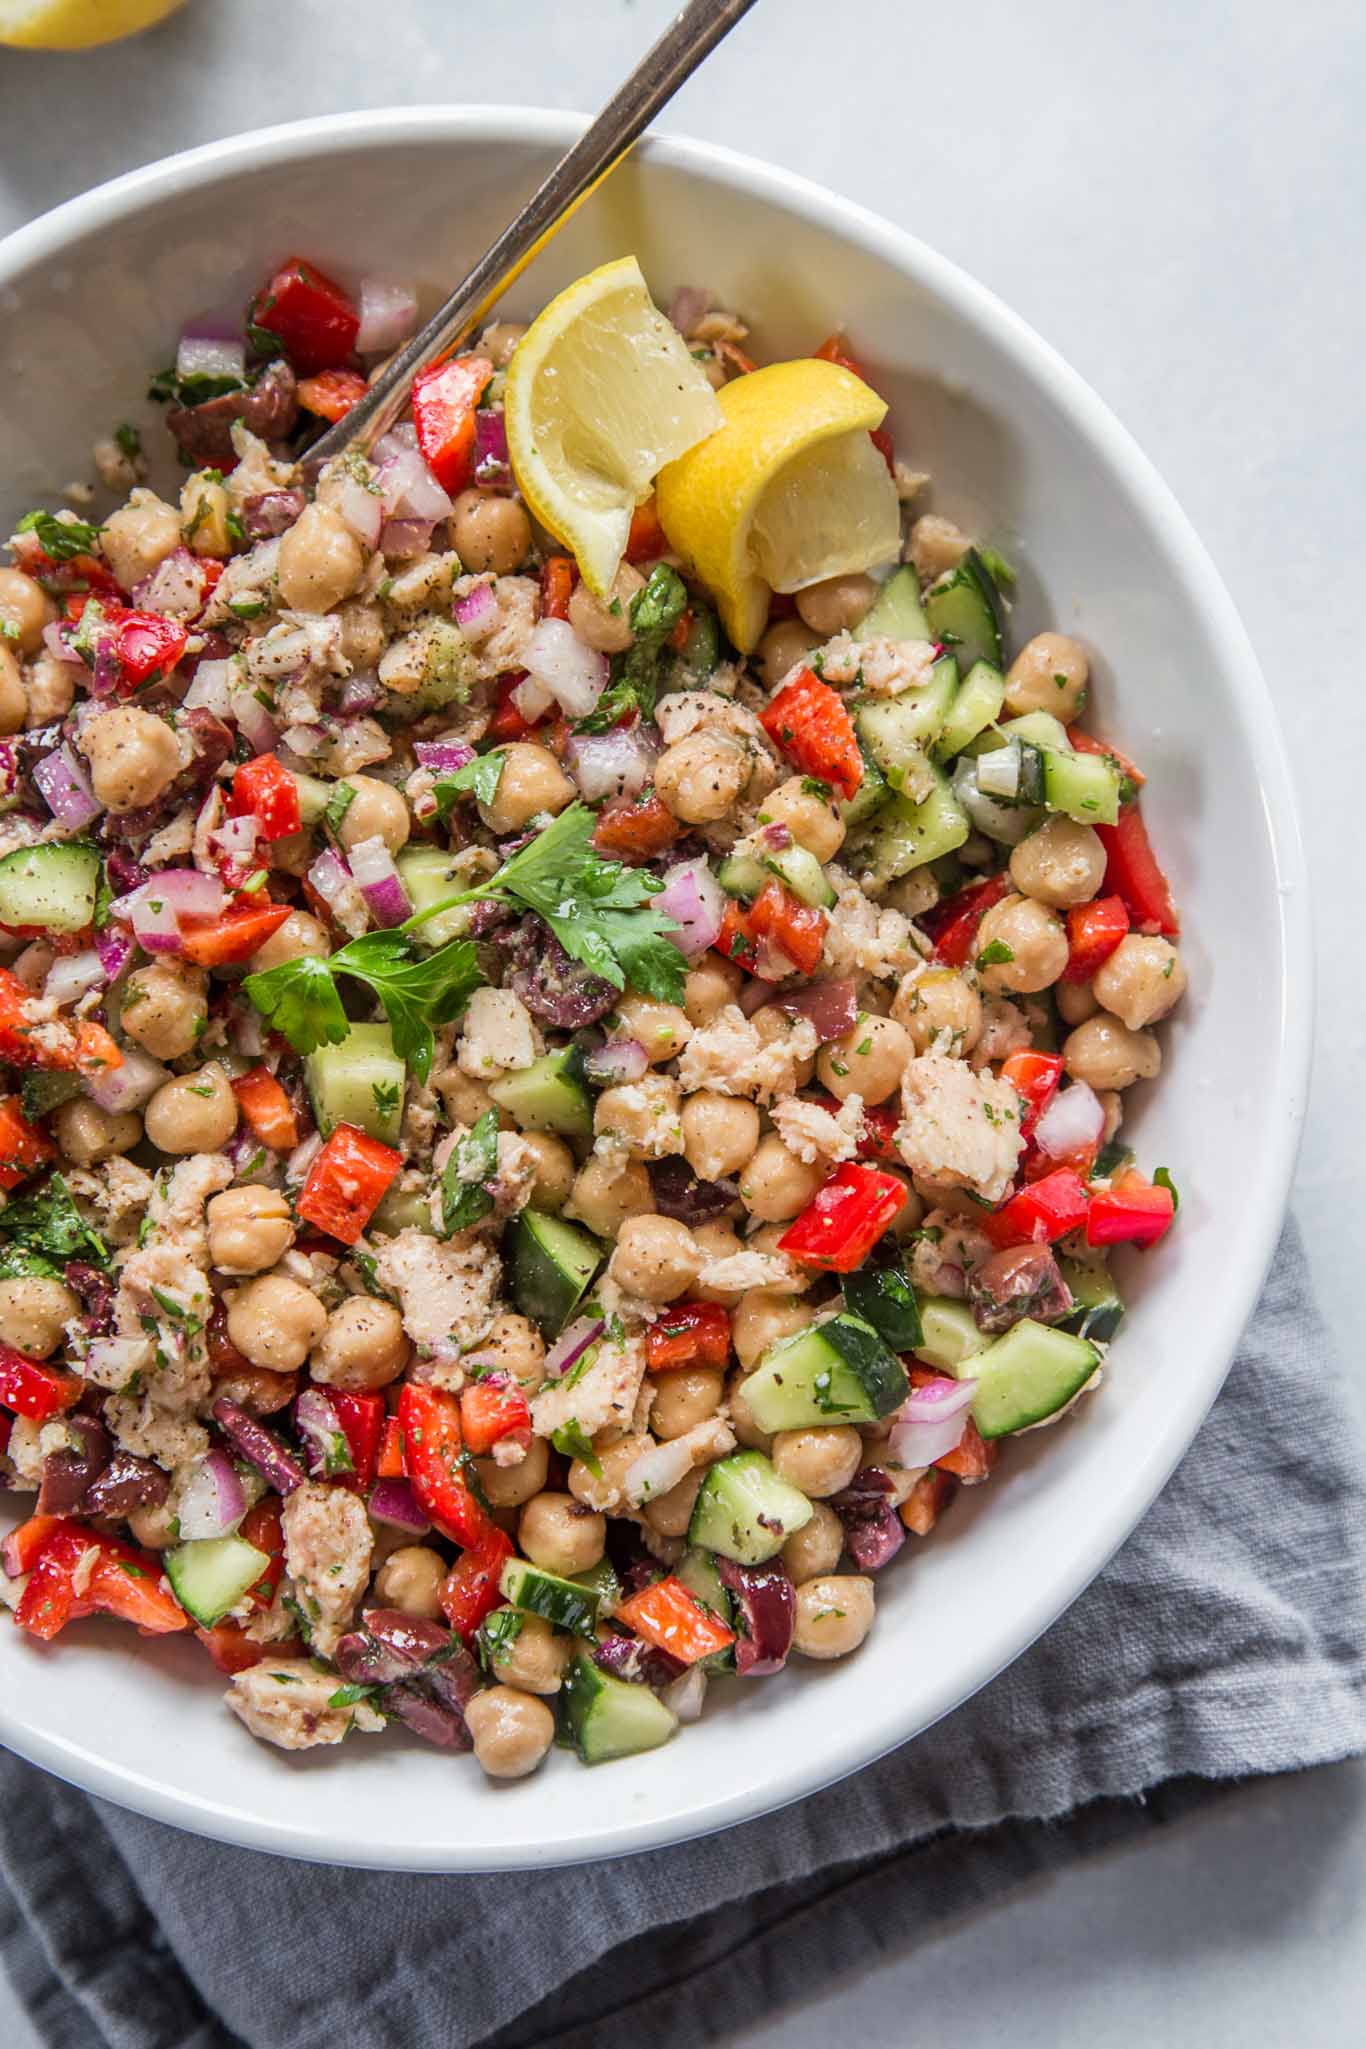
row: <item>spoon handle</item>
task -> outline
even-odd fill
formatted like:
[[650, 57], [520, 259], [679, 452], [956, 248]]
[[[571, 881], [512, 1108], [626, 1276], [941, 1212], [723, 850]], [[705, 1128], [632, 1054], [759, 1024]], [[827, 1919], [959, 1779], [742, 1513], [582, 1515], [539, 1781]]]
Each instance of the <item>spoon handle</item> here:
[[690, 0], [596, 118], [428, 322], [388, 363], [364, 397], [306, 452], [310, 469], [351, 447], [366, 451], [400, 416], [415, 374], [424, 366], [459, 347], [550, 237], [610, 172], [707, 55], [754, 4], [756, 0]]

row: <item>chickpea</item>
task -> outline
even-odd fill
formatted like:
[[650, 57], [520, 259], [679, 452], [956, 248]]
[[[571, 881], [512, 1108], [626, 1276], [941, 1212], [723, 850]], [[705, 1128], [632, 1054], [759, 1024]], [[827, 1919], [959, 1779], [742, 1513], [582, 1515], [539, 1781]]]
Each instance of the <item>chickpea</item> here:
[[631, 602], [646, 580], [633, 565], [624, 562], [618, 569], [609, 598], [605, 601], [595, 596], [583, 582], [576, 584], [569, 601], [568, 620], [578, 637], [590, 647], [607, 654], [621, 652], [633, 645], [634, 637], [629, 618]]
[[1161, 1067], [1161, 1052], [1157, 1040], [1147, 1031], [1132, 1031], [1117, 1018], [1103, 1013], [1086, 1020], [1069, 1034], [1062, 1047], [1065, 1070], [1073, 1080], [1084, 1081], [1096, 1091], [1123, 1090], [1139, 1079], [1153, 1079]]
[[710, 952], [703, 960], [689, 970], [685, 980], [684, 1007], [690, 1023], [700, 1030], [715, 1021], [722, 1009], [736, 1002], [744, 979], [743, 971], [737, 964]]
[[916, 1234], [925, 1215], [926, 1205], [915, 1189], [908, 1173], [882, 1164], [882, 1171], [890, 1173], [905, 1189], [907, 1199], [889, 1227], [889, 1235], [900, 1243], [908, 1240]]
[[770, 694], [775, 693], [785, 677], [812, 649], [820, 644], [822, 636], [814, 632], [800, 619], [787, 618], [770, 625], [758, 643], [753, 659], [759, 669], [763, 683]]
[[923, 582], [929, 583], [955, 569], [971, 543], [954, 522], [935, 514], [926, 514], [917, 519], [911, 529], [906, 553]]
[[834, 576], [809, 586], [796, 594], [796, 609], [802, 621], [823, 640], [852, 628], [863, 618], [877, 597], [879, 587], [875, 580], [866, 574], [855, 573]]
[[1186, 974], [1177, 949], [1165, 938], [1130, 932], [1096, 972], [1091, 985], [1098, 1002], [1133, 1032], [1164, 1018], [1178, 1002], [1186, 987]]
[[506, 368], [518, 344], [527, 331], [527, 324], [514, 321], [496, 321], [485, 329], [479, 343], [479, 353], [491, 361], [495, 370]]
[[759, 815], [760, 821], [785, 825], [794, 838], [820, 862], [828, 862], [839, 852], [846, 835], [846, 829], [835, 802], [818, 794], [808, 786], [809, 779], [793, 776], [764, 799]]
[[8, 644], [0, 639], [0, 735], [8, 736], [20, 731], [26, 723], [29, 709], [28, 700], [18, 659]]
[[1040, 710], [1048, 712], [1067, 723], [1078, 715], [1085, 704], [1090, 665], [1085, 651], [1077, 641], [1061, 633], [1047, 632], [1033, 637], [1016, 657], [1006, 676], [1005, 706], [1014, 716]]
[[332, 950], [329, 936], [324, 926], [309, 912], [294, 910], [250, 958], [250, 971], [256, 973], [304, 957], [326, 959]]
[[648, 1432], [629, 1431], [614, 1442], [595, 1450], [596, 1472], [585, 1460], [575, 1459], [570, 1464], [567, 1482], [569, 1491], [576, 1501], [596, 1511], [607, 1512], [620, 1507], [627, 1472], [636, 1459], [654, 1448], [654, 1440]]
[[182, 765], [179, 742], [173, 729], [162, 719], [131, 705], [120, 705], [96, 714], [82, 727], [77, 743], [89, 763], [94, 794], [107, 809], [116, 814], [139, 809], [157, 800], [177, 776]]
[[127, 591], [148, 576], [182, 543], [180, 513], [147, 488], [136, 488], [127, 502], [105, 521], [101, 535], [102, 552], [117, 582]]
[[[499, 1645], [492, 1652], [491, 1662], [500, 1680], [535, 1695], [553, 1695], [559, 1691], [565, 1669], [574, 1648], [568, 1636], [557, 1634], [543, 1618], [529, 1614], [517, 1616], [517, 1628], [500, 1642], [495, 1636], [489, 1640]], [[512, 1615], [515, 1611], [504, 1609], [494, 1612], [498, 1615]]]
[[162, 1503], [132, 1510], [127, 1518], [129, 1527], [138, 1544], [150, 1549], [160, 1551], [180, 1542], [175, 1500], [171, 1495]]
[[682, 1145], [680, 1088], [674, 1078], [651, 1074], [642, 1081], [603, 1089], [595, 1105], [594, 1132], [615, 1138], [632, 1154], [640, 1158], [657, 1158], [679, 1151]]
[[647, 1524], [657, 1535], [682, 1539], [687, 1536], [696, 1502], [706, 1471], [704, 1466], [695, 1466], [673, 1487], [645, 1504], [642, 1513]]
[[25, 681], [25, 688], [28, 706], [27, 723], [30, 728], [36, 728], [62, 718], [71, 710], [75, 696], [74, 672], [71, 666], [58, 660], [44, 648], [29, 664]]
[[608, 1267], [609, 1276], [626, 1292], [654, 1303], [671, 1303], [686, 1292], [701, 1269], [702, 1259], [690, 1230], [681, 1222], [660, 1216], [642, 1216], [629, 1219], [622, 1225]]
[[667, 747], [655, 766], [655, 791], [674, 817], [688, 824], [712, 823], [724, 818], [748, 786], [753, 764], [742, 742], [725, 732], [703, 728]]
[[407, 803], [401, 791], [389, 784], [364, 775], [356, 775], [345, 779], [354, 794], [343, 815], [338, 833], [342, 846], [349, 851], [367, 841], [378, 837], [390, 853], [397, 853], [410, 837], [411, 821]]
[[932, 968], [912, 971], [901, 981], [892, 1008], [892, 1018], [904, 1027], [917, 1054], [925, 1052], [945, 1031], [950, 1035], [946, 1050], [953, 1056], [963, 1056], [974, 1050], [982, 1031], [982, 999], [963, 976], [950, 968]]
[[519, 1519], [518, 1538], [522, 1550], [531, 1561], [546, 1570], [566, 1577], [593, 1569], [600, 1561], [605, 1551], [606, 1517], [579, 1503], [568, 1493], [544, 1491], [525, 1503]]
[[74, 1292], [57, 1279], [35, 1276], [0, 1280], [0, 1342], [33, 1359], [47, 1359], [63, 1341], [65, 1323], [81, 1314], [82, 1304]]
[[1010, 878], [1024, 895], [1061, 910], [1090, 901], [1101, 887], [1106, 867], [1105, 849], [1093, 828], [1056, 813], [1012, 849], [1009, 865]]
[[476, 805], [484, 825], [499, 837], [519, 832], [534, 817], [542, 813], [559, 814], [577, 794], [550, 750], [535, 743], [513, 742], [500, 750], [503, 765], [493, 802]]
[[210, 1199], [206, 1211], [210, 1257], [215, 1268], [224, 1274], [253, 1275], [276, 1265], [293, 1243], [296, 1230], [288, 1202], [282, 1192], [263, 1186], [254, 1185], [226, 1190]]
[[472, 1128], [482, 1115], [496, 1108], [486, 1083], [452, 1068], [443, 1072], [438, 1085], [444, 1106], [450, 1119]]
[[814, 1312], [800, 1296], [768, 1290], [750, 1290], [737, 1304], [732, 1320], [732, 1342], [742, 1369], [747, 1373], [756, 1367], [765, 1352], [778, 1341], [808, 1327], [814, 1319]]
[[181, 522], [185, 545], [198, 557], [226, 558], [231, 552], [232, 540], [228, 525], [229, 505], [228, 496], [222, 482], [201, 471], [190, 476], [182, 487], [180, 498]]
[[724, 1386], [723, 1374], [716, 1368], [678, 1368], [661, 1375], [650, 1414], [651, 1427], [656, 1437], [666, 1441], [680, 1437], [715, 1413], [721, 1402]]
[[546, 1439], [533, 1438], [525, 1457], [519, 1464], [503, 1467], [490, 1457], [476, 1460], [475, 1466], [489, 1504], [494, 1509], [508, 1509], [520, 1507], [544, 1489], [548, 1472], [549, 1448]]
[[458, 496], [447, 522], [448, 537], [467, 572], [509, 575], [523, 563], [531, 546], [531, 523], [520, 500], [471, 487]]
[[[1055, 983], [1068, 963], [1069, 946], [1065, 927], [1053, 911], [1029, 897], [1010, 895], [987, 911], [979, 924], [976, 944], [978, 961], [988, 955], [988, 962], [979, 969], [982, 987], [992, 994], [1031, 993]], [[990, 959], [994, 949], [1003, 949], [1008, 958]]]
[[844, 1548], [844, 1530], [838, 1516], [822, 1500], [813, 1501], [813, 1514], [810, 1521], [790, 1536], [783, 1546], [781, 1558], [795, 1587], [810, 1580], [834, 1573]]
[[696, 1176], [711, 1182], [736, 1173], [753, 1158], [760, 1137], [760, 1119], [757, 1107], [746, 1099], [730, 1097], [711, 1090], [700, 1090], [687, 1098], [681, 1112], [684, 1155]]
[[[693, 1226], [693, 1235], [706, 1264], [730, 1257], [744, 1250], [742, 1242], [730, 1223], [723, 1218]], [[694, 1299], [732, 1306], [740, 1299], [741, 1290], [716, 1289], [702, 1286], [700, 1282], [694, 1284], [692, 1292]]]
[[233, 1371], [214, 1376], [214, 1394], [234, 1401], [250, 1416], [261, 1418], [274, 1414], [291, 1404], [297, 1395], [299, 1378], [297, 1372], [277, 1372], [244, 1364]]
[[408, 1363], [410, 1349], [399, 1310], [387, 1301], [363, 1295], [351, 1295], [329, 1314], [324, 1332], [312, 1351], [310, 1363], [313, 1380], [351, 1392], [369, 1392], [387, 1385], [399, 1377]]
[[282, 604], [295, 611], [323, 614], [353, 594], [361, 578], [366, 560], [359, 540], [334, 508], [313, 501], [281, 538], [277, 563], [278, 583]]
[[491, 1365], [493, 1370], [505, 1373], [526, 1393], [535, 1393], [544, 1381], [545, 1344], [535, 1324], [526, 1316], [505, 1311], [496, 1316], [478, 1347], [478, 1357]]
[[403, 1544], [391, 1552], [379, 1568], [374, 1583], [374, 1605], [398, 1609], [407, 1614], [427, 1620], [438, 1620], [442, 1614], [440, 1597], [448, 1569], [445, 1561], [437, 1551], [423, 1544]]
[[465, 1706], [465, 1718], [473, 1743], [475, 1757], [487, 1775], [496, 1778], [516, 1778], [527, 1775], [539, 1765], [554, 1739], [555, 1718], [542, 1701], [531, 1694], [509, 1686], [495, 1685], [478, 1691]]
[[0, 568], [0, 623], [13, 628], [18, 636], [13, 645], [24, 656], [36, 655], [42, 645], [44, 628], [58, 617], [58, 607], [38, 582], [19, 569], [6, 566]]
[[379, 606], [355, 598], [344, 603], [337, 609], [341, 632], [341, 651], [354, 670], [376, 669], [387, 645], [384, 615]]
[[866, 1104], [882, 1103], [898, 1089], [903, 1072], [915, 1049], [910, 1032], [893, 1018], [862, 1014], [849, 1031], [822, 1047], [816, 1068], [823, 1085], [842, 1102], [857, 1092]]
[[780, 1476], [811, 1498], [827, 1498], [849, 1485], [862, 1460], [864, 1445], [858, 1430], [847, 1424], [790, 1429], [775, 1434], [772, 1455], [774, 1466]]
[[163, 1084], [149, 1100], [143, 1116], [146, 1138], [163, 1153], [178, 1155], [216, 1151], [225, 1146], [238, 1125], [238, 1105], [225, 1072], [217, 1062], [209, 1062], [199, 1069]]
[[565, 1213], [583, 1223], [591, 1231], [602, 1238], [613, 1238], [627, 1219], [654, 1212], [654, 1198], [649, 1176], [642, 1162], [635, 1160], [620, 1162], [614, 1158], [594, 1152], [576, 1175]]
[[292, 1372], [301, 1368], [329, 1323], [326, 1309], [309, 1288], [283, 1274], [269, 1273], [245, 1283], [230, 1301], [227, 1317], [228, 1337], [250, 1363], [274, 1372]]
[[875, 1599], [873, 1581], [865, 1576], [832, 1574], [810, 1579], [796, 1590], [793, 1647], [806, 1656], [824, 1660], [843, 1657], [859, 1647], [866, 1637], [873, 1622]]
[[790, 1150], [775, 1133], [761, 1140], [740, 1180], [739, 1189], [741, 1199], [749, 1213], [765, 1222], [786, 1222], [795, 1217], [812, 1199], [827, 1176], [820, 1162], [806, 1163]]
[[157, 1060], [181, 1059], [194, 1048], [203, 1032], [207, 1018], [207, 977], [204, 971], [184, 963], [166, 961], [139, 969], [129, 976], [122, 999], [120, 1021], [122, 1030]]
[[1090, 983], [1060, 981], [1053, 990], [1058, 1013], [1063, 1022], [1071, 1026], [1077, 1026], [1096, 1014], [1099, 1005]]
[[142, 1135], [142, 1117], [135, 1112], [113, 1113], [105, 1111], [88, 1098], [78, 1096], [61, 1105], [54, 1114], [52, 1128], [61, 1154], [77, 1166], [87, 1167], [125, 1153], [138, 1143]]
[[773, 1436], [758, 1427], [744, 1393], [744, 1373], [736, 1372], [728, 1382], [727, 1397], [732, 1428], [739, 1443], [747, 1448], [760, 1450], [767, 1454], [771, 1452]]
[[692, 1036], [692, 1027], [683, 1010], [670, 1003], [630, 993], [618, 1003], [616, 1012], [621, 1033], [642, 1043], [651, 1064], [663, 1064], [675, 1058]]
[[533, 1154], [536, 1163], [535, 1174], [528, 1200], [530, 1207], [542, 1212], [555, 1212], [561, 1210], [569, 1198], [574, 1179], [575, 1169], [573, 1156], [567, 1144], [561, 1139], [547, 1133], [523, 1133], [521, 1142]]

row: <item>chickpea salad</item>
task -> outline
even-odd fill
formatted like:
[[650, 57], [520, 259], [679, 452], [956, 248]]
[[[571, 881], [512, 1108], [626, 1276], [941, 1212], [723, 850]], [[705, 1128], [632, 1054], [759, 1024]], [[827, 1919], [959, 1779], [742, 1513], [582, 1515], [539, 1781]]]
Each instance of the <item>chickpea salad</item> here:
[[[932, 509], [842, 335], [795, 363], [758, 364], [744, 320], [690, 287], [660, 313], [632, 261], [592, 274], [524, 326], [504, 320], [418, 378], [404, 424], [317, 472], [305, 451], [418, 323], [414, 293], [370, 278], [353, 291], [296, 257], [265, 282], [242, 318], [188, 327], [146, 417], [94, 451], [100, 482], [18, 522], [0, 591], [0, 1482], [14, 1496], [0, 1553], [0, 1602], [21, 1634], [47, 1643], [94, 1615], [198, 1639], [246, 1731], [290, 1750], [405, 1728], [503, 1778], [531, 1773], [558, 1740], [591, 1764], [653, 1748], [734, 1685], [855, 1652], [874, 1624], [878, 1579], [1023, 1432], [1059, 1420], [1095, 1387], [1123, 1312], [1109, 1250], [1157, 1243], [1178, 1208], [1167, 1171], [1141, 1173], [1123, 1134], [1128, 1089], [1160, 1071], [1158, 1026], [1185, 989], [1173, 899], [1142, 822], [1140, 770], [1087, 726], [1088, 652], [1066, 633], [1011, 636], [1008, 562]], [[616, 478], [605, 432], [590, 491], [548, 407], [592, 409], [642, 335], [665, 383]], [[610, 372], [573, 382], [564, 337]]]

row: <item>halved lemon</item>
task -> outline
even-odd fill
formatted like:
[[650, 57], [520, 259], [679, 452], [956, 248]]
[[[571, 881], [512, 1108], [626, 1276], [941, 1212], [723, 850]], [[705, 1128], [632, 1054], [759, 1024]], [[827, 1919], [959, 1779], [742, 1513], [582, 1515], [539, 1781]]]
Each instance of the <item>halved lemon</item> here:
[[596, 595], [606, 596], [624, 554], [633, 511], [648, 494], [660, 468], [721, 427], [723, 415], [715, 393], [676, 329], [653, 304], [636, 258], [627, 257], [599, 267], [564, 290], [540, 313], [518, 345], [508, 371], [505, 400], [508, 447], [518, 486], [536, 518], [574, 553], [584, 580]]
[[768, 366], [737, 378], [718, 393], [725, 423], [721, 430], [667, 466], [658, 479], [657, 506], [666, 537], [715, 598], [730, 639], [745, 653], [753, 649], [764, 629], [772, 591], [792, 592], [834, 575], [870, 568], [896, 558], [900, 549], [900, 506], [887, 466], [868, 436], [886, 415], [886, 403], [848, 369], [812, 357]]
[[48, 50], [81, 50], [130, 36], [159, 22], [183, 4], [183, 0], [0, 0], [0, 44]]

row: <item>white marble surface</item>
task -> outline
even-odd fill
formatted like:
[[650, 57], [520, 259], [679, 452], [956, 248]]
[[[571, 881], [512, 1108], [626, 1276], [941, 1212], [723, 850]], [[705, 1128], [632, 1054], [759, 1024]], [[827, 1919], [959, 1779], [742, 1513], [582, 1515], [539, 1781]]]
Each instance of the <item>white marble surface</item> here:
[[[1366, 201], [1366, 13], [1358, 0], [1302, 0], [1290, 18], [1269, 0], [1157, 0], [1129, 10], [1082, 0], [980, 0], [971, 8], [909, 8], [904, 0], [762, 0], [664, 124], [771, 157], [906, 223], [992, 286], [1064, 352], [1134, 430], [1194, 518], [1239, 603], [1276, 692], [1299, 779], [1319, 912], [1319, 1032], [1315, 1084], [1296, 1192], [1322, 1297], [1346, 1357], [1354, 1363], [1365, 1135], [1358, 1080], [1366, 1044], [1356, 824], [1366, 724], [1358, 638], [1366, 528], [1366, 385], [1361, 374], [1366, 304], [1355, 247]], [[1349, 1766], [1252, 1790], [1211, 1814], [1033, 1887], [745, 2037], [747, 2049], [798, 2049], [831, 2036], [904, 2040], [908, 2012], [949, 2010], [961, 2049], [1071, 2042], [1282, 2042], [1329, 2049], [1360, 2037], [1360, 1959], [1366, 1943], [1366, 1767]], [[86, 58], [0, 56], [0, 233], [97, 180], [172, 150], [258, 124], [346, 107], [461, 99], [591, 107], [671, 14], [670, 0], [522, 0], [479, 10], [447, 0], [193, 0], [184, 15], [144, 41]], [[29, 2049], [0, 1987], [0, 2043]], [[1248, 1002], [1259, 1001], [1255, 962], [1248, 962]]]

